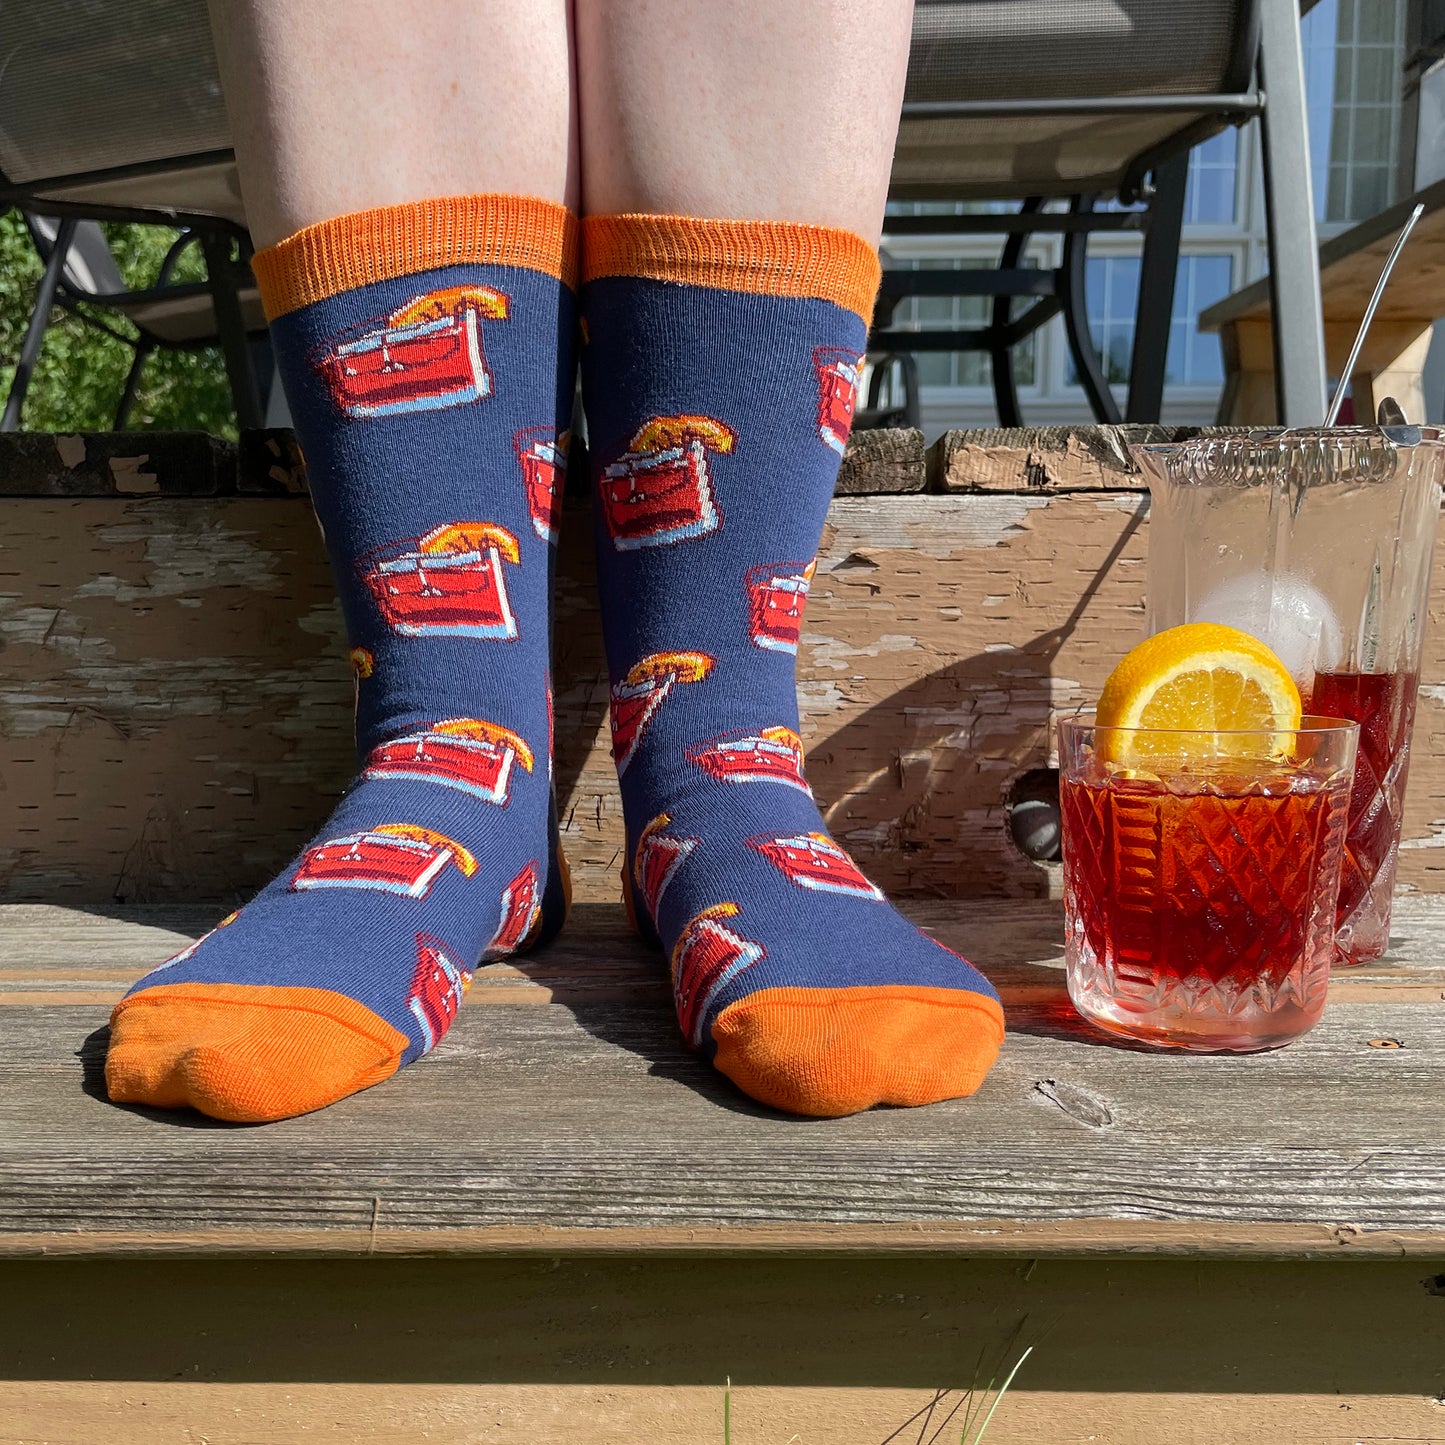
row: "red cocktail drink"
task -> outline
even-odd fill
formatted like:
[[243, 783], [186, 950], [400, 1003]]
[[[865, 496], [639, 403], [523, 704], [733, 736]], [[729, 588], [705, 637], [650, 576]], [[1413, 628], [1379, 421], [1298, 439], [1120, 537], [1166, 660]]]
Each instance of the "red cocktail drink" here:
[[1309, 703], [1311, 711], [1359, 722], [1360, 734], [1347, 831], [1338, 912], [1338, 942], [1341, 962], [1354, 964], [1379, 958], [1386, 948], [1418, 681], [1416, 675], [1397, 673], [1322, 672], [1316, 676]]
[[1271, 734], [1262, 733], [1257, 763], [1236, 755], [1211, 755], [1211, 740], [1239, 734], [1182, 734], [1179, 764], [1136, 770], [1109, 762], [1123, 751], [1099, 743], [1105, 731], [1071, 721], [1062, 725], [1061, 795], [1064, 849], [1067, 971], [1070, 996], [1082, 1015], [1105, 1030], [1161, 1045], [1204, 1050], [1249, 1051], [1283, 1044], [1313, 1026], [1323, 1010], [1331, 965], [1355, 730], [1327, 719], [1307, 719], [1286, 756], [1272, 757]]
[[1151, 633], [1189, 622], [1226, 623], [1265, 641], [1291, 672], [1311, 713], [1358, 721], [1361, 731], [1339, 906], [1337, 963], [1352, 964], [1380, 957], [1387, 944], [1411, 732], [1445, 463], [1445, 441], [1439, 428], [1400, 426], [1270, 431], [1138, 447], [1133, 452], [1150, 483], [1148, 615]]

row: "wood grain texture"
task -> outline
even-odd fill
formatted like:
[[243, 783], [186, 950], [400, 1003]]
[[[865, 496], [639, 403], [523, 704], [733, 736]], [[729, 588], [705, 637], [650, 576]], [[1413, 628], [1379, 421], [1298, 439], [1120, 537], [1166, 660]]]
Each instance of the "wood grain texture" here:
[[932, 492], [1115, 490], [1143, 489], [1143, 482], [1127, 451], [1131, 445], [1179, 441], [1199, 434], [1203, 428], [1132, 424], [1116, 426], [1058, 426], [1042, 428], [999, 428], [947, 431], [930, 446], [926, 460], [929, 488]]
[[[1425, 984], [1385, 1003], [1345, 983], [1321, 1026], [1298, 1044], [1268, 1056], [1170, 1056], [1112, 1046], [1085, 1029], [1049, 982], [1057, 922], [1037, 903], [991, 925], [978, 913], [935, 927], [1021, 986], [1003, 1055], [975, 1099], [825, 1122], [787, 1119], [752, 1104], [679, 1043], [660, 961], [621, 936], [617, 909], [582, 911], [570, 944], [479, 972], [471, 1003], [435, 1054], [389, 1083], [313, 1115], [260, 1128], [222, 1126], [187, 1113], [115, 1108], [103, 1098], [104, 1008], [37, 999], [0, 1010], [0, 1253], [294, 1253], [857, 1252], [1337, 1257], [1445, 1254], [1445, 1148], [1439, 1128], [1445, 1087], [1445, 1005], [1439, 984], [1439, 902], [1408, 901], [1409, 929], [1437, 925], [1426, 965], [1395, 959], [1384, 970]], [[8, 977], [60, 990], [143, 966], [174, 940], [181, 917], [81, 918], [70, 936], [51, 910], [18, 910], [16, 930], [0, 933]]]
[[[208, 900], [225, 912], [269, 879], [324, 820], [351, 771], [351, 688], [338, 610], [309, 507], [296, 496], [10, 498], [0, 573], [0, 779], [0, 899], [85, 903]], [[1092, 701], [1115, 660], [1142, 635], [1147, 541], [1146, 498], [1139, 490], [1080, 487], [835, 499], [824, 534], [799, 661], [802, 728], [812, 780], [833, 831], [887, 890], [904, 897], [1045, 896], [1058, 891], [1057, 869], [1024, 859], [1007, 835], [1006, 800], [1021, 773], [1051, 764], [1052, 720]], [[564, 841], [581, 900], [615, 900], [624, 831], [606, 735], [607, 680], [595, 600], [586, 509], [567, 509], [555, 596], [556, 768]], [[1445, 889], [1445, 548], [1437, 556], [1399, 881], [1427, 892]], [[270, 463], [283, 490], [292, 466], [279, 443]]]
[[[1427, 207], [1410, 240], [1397, 281], [1386, 290], [1375, 318], [1379, 322], [1432, 320], [1445, 314], [1445, 181], [1439, 181], [1327, 241], [1319, 247], [1324, 320], [1357, 326], [1388, 254], [1416, 202]], [[1212, 330], [1224, 322], [1269, 315], [1270, 297], [1266, 279], [1237, 291], [1200, 313], [1200, 330]]]
[[921, 492], [926, 480], [924, 439], [922, 431], [912, 428], [880, 428], [858, 431], [850, 436], [835, 487], [836, 495], [876, 495]]
[[[216, 912], [208, 905], [138, 905], [71, 908], [55, 905], [0, 904], [0, 1006], [39, 1003], [93, 1008], [114, 1003], [135, 980], [215, 924]], [[657, 1001], [658, 957], [637, 939], [618, 904], [576, 903], [563, 933], [541, 954], [489, 966], [478, 974], [463, 1006]], [[905, 900], [899, 905], [907, 916], [945, 944], [980, 961], [1009, 1007], [1052, 1006], [1064, 1002], [1062, 905], [1057, 900]], [[1445, 1003], [1445, 896], [1401, 894], [1396, 903], [1389, 956], [1375, 964], [1337, 971], [1332, 987], [1335, 1003]]]

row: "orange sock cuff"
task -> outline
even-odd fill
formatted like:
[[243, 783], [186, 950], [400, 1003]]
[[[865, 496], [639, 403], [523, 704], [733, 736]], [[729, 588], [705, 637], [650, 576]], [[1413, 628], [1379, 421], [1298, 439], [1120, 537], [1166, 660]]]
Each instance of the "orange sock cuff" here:
[[311, 225], [269, 248], [256, 253], [252, 262], [266, 316], [271, 319], [364, 285], [458, 264], [515, 266], [540, 271], [574, 289], [577, 283], [578, 219], [563, 206], [532, 197], [495, 194], [480, 194], [417, 201], [353, 213]]
[[842, 229], [780, 221], [709, 220], [678, 216], [628, 214], [586, 217], [582, 222], [583, 282], [619, 275], [774, 296], [821, 299], [853, 312], [869, 325], [881, 276], [878, 252], [858, 235]]

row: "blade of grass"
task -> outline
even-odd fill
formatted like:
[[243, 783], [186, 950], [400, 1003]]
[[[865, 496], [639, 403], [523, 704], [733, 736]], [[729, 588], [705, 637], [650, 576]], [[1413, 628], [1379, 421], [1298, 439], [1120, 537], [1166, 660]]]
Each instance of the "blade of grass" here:
[[984, 1352], [984, 1347], [981, 1345], [970, 1385], [966, 1397], [967, 1408], [965, 1412], [963, 1427], [964, 1435], [965, 1441], [970, 1422], [975, 1412], [975, 1399], [979, 1376], [983, 1368]]
[[1011, 1385], [1020, 1368], [1032, 1352], [1034, 1346], [1030, 1345], [1023, 1351], [1005, 1379], [987, 1413], [981, 1423], [971, 1445], [979, 1445], [998, 1405]]
[[981, 1346], [979, 1360], [975, 1370], [974, 1381], [969, 1390], [969, 1410], [965, 1417], [960, 1445], [968, 1445], [970, 1427], [987, 1405], [1000, 1371], [1019, 1341], [1028, 1320], [1028, 1314], [1023, 1314], [1001, 1344], [989, 1378], [975, 1408], [974, 1399], [978, 1377], [983, 1367], [984, 1350]]
[[724, 1445], [731, 1445], [730, 1420], [730, 1398], [731, 1386], [730, 1377], [727, 1377], [725, 1386], [724, 1401]]

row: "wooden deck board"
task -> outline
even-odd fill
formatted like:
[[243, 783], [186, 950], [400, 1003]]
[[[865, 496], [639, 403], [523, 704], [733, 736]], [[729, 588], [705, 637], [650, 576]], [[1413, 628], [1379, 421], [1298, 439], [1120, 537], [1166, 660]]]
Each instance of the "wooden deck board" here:
[[1060, 988], [1058, 905], [1045, 901], [911, 905], [913, 916], [993, 970], [1010, 1004], [1011, 1033], [1000, 1061], [976, 1098], [914, 1111], [875, 1111], [839, 1121], [792, 1121], [751, 1105], [679, 1043], [658, 960], [630, 939], [617, 907], [583, 906], [563, 939], [533, 959], [483, 970], [457, 1025], [434, 1056], [382, 1086], [311, 1116], [259, 1128], [218, 1125], [191, 1114], [113, 1108], [100, 1085], [107, 1003], [135, 977], [213, 921], [203, 908], [81, 910], [17, 905], [0, 910], [0, 986], [14, 1003], [0, 1012], [0, 1253], [499, 1253], [612, 1251], [1240, 1255], [1445, 1255], [1445, 975], [1439, 943], [1445, 900], [1401, 896], [1391, 960], [1341, 975], [1325, 1022], [1293, 1048], [1248, 1058], [1161, 1055], [1111, 1046], [1073, 1019]]

